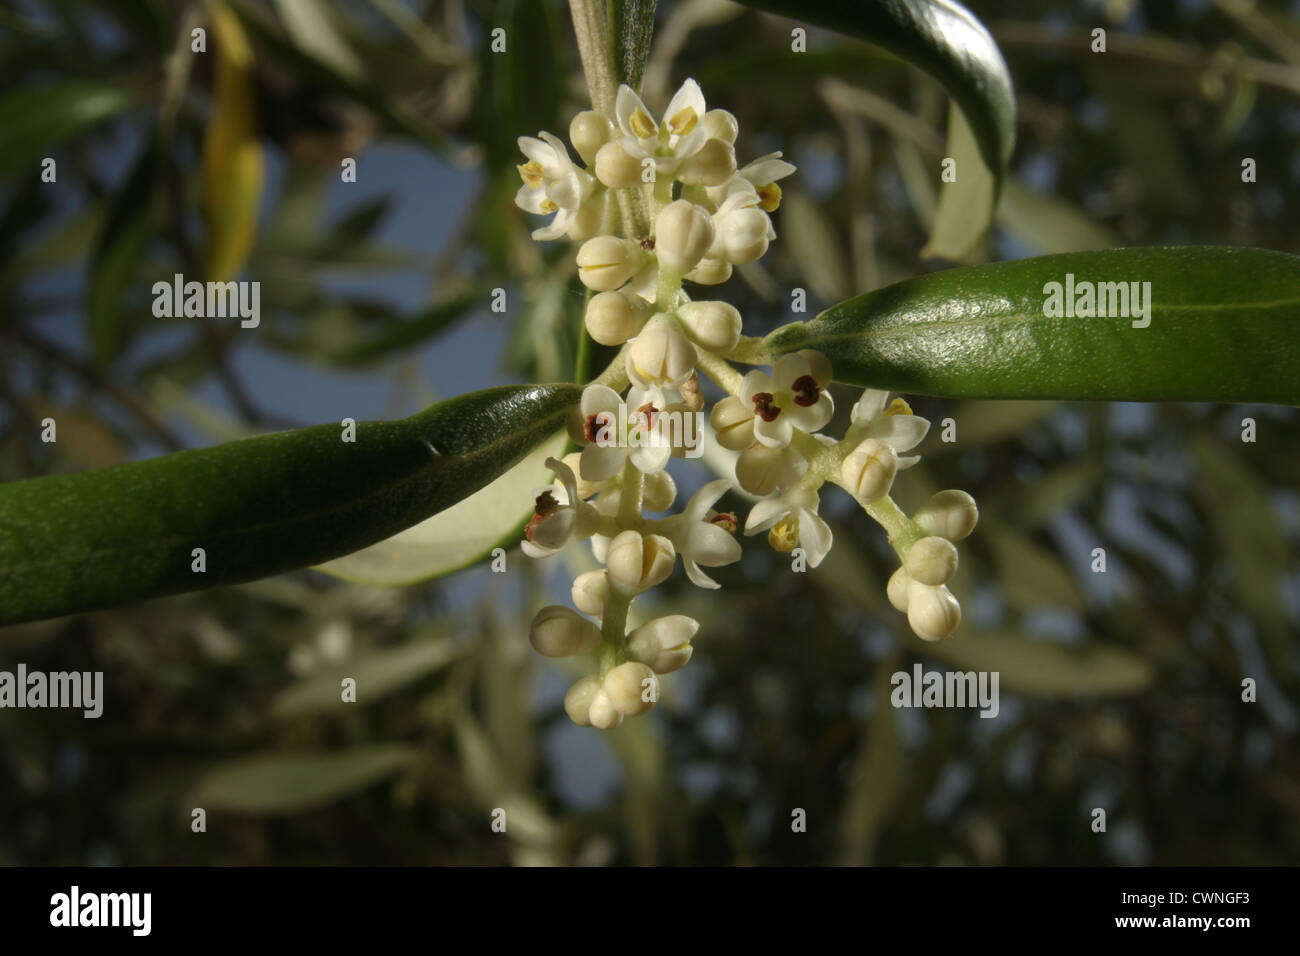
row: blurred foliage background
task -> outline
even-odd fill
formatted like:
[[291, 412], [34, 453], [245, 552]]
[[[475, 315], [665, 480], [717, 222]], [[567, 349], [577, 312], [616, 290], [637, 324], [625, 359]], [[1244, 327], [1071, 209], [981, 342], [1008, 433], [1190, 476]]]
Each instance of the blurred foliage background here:
[[[971, 490], [983, 511], [954, 587], [967, 615], [955, 640], [922, 646], [883, 598], [894, 559], [877, 527], [841, 496], [826, 494], [837, 545], [821, 569], [796, 575], [759, 543], [706, 594], [676, 575], [657, 598], [702, 620], [695, 660], [668, 681], [656, 712], [607, 735], [570, 726], [560, 706], [571, 675], [530, 652], [525, 623], [539, 604], [567, 600], [567, 569], [508, 556], [508, 575], [478, 568], [408, 589], [365, 589], [310, 572], [3, 631], [0, 669], [104, 670], [107, 701], [99, 721], [66, 711], [0, 711], [0, 863], [1277, 864], [1300, 859], [1300, 755], [1297, 750], [1300, 494], [1296, 410], [1287, 408], [958, 402], [918, 397], [913, 406], [937, 424], [897, 492], [908, 511], [944, 486]], [[582, 301], [566, 243], [535, 245], [514, 205], [516, 135], [565, 130], [586, 99], [565, 5], [551, 0], [226, 0], [13, 0], [0, 13], [0, 480], [92, 467], [291, 424], [407, 413], [440, 396], [499, 382], [573, 379]], [[1019, 148], [984, 259], [1122, 245], [1228, 243], [1300, 252], [1300, 11], [1295, 3], [979, 0], [971, 5], [1003, 45], [1020, 101]], [[941, 90], [903, 64], [860, 44], [811, 30], [808, 53], [790, 52], [790, 24], [719, 0], [664, 1], [644, 91], [655, 110], [687, 75], [740, 120], [740, 162], [779, 148], [800, 167], [774, 220], [782, 241], [726, 287], [754, 335], [791, 319], [790, 289], [807, 288], [812, 312], [851, 294], [945, 265], [919, 258], [934, 211], [946, 105]], [[1001, 714], [888, 707], [889, 674], [915, 663], [1002, 672]], [[261, 280], [262, 324], [153, 318], [150, 285], [175, 274]], [[678, 462], [682, 496], [713, 475], [698, 463]], [[340, 676], [357, 678], [360, 703], [339, 704]], [[487, 309], [494, 287], [510, 292], [506, 316]], [[1108, 53], [1087, 50], [1095, 26], [1108, 29]], [[342, 158], [358, 159], [358, 183], [340, 183]], [[490, 54], [488, 34], [504, 26], [508, 52]], [[207, 29], [207, 53], [190, 52], [192, 28]], [[1257, 160], [1258, 183], [1241, 183], [1242, 158]], [[58, 443], [40, 441], [44, 417], [58, 420]], [[1107, 833], [1092, 832], [1092, 807], [1107, 809]], [[207, 810], [206, 833], [191, 832], [191, 808]], [[1258, 681], [1258, 703], [1242, 703], [1244, 677]], [[57, 182], [41, 182], [44, 157], [57, 160]], [[1257, 421], [1257, 441], [1241, 441], [1243, 417]], [[939, 441], [944, 418], [956, 422], [957, 442]], [[793, 809], [806, 810], [807, 832], [791, 832]], [[507, 832], [492, 831], [493, 809], [506, 809]], [[591, 557], [575, 545], [568, 574]]]

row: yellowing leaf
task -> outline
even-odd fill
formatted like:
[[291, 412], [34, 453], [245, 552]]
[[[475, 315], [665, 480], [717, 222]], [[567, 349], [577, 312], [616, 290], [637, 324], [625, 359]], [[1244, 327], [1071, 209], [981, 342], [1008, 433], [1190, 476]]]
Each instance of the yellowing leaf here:
[[208, 230], [204, 261], [205, 278], [210, 281], [230, 281], [240, 272], [249, 254], [256, 234], [257, 218], [264, 177], [264, 158], [260, 142], [252, 47], [236, 16], [222, 4], [211, 10], [216, 59], [212, 111], [204, 141], [202, 163], [203, 209]]

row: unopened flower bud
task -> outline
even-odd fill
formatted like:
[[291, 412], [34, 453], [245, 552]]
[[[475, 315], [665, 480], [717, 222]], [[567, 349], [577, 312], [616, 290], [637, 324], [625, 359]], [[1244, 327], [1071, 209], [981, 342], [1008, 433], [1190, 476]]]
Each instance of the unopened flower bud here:
[[723, 253], [728, 261], [737, 265], [755, 261], [766, 253], [769, 243], [768, 233], [771, 225], [768, 215], [756, 206], [736, 210], [727, 215], [719, 228], [719, 237]]
[[765, 496], [777, 490], [786, 469], [783, 459], [784, 449], [770, 448], [760, 444], [752, 446], [744, 452], [736, 462], [735, 473], [738, 482], [745, 491], [758, 496]]
[[588, 302], [585, 317], [586, 328], [593, 339], [601, 345], [619, 346], [637, 334], [649, 313], [650, 304], [639, 296], [619, 291], [605, 291], [595, 295]]
[[734, 148], [730, 142], [720, 138], [709, 138], [699, 151], [684, 161], [677, 171], [677, 177], [683, 184], [709, 187], [722, 185], [729, 181], [735, 173], [737, 168]]
[[593, 698], [588, 709], [588, 718], [591, 725], [599, 729], [606, 730], [614, 729], [622, 723], [623, 715], [614, 706], [609, 696], [602, 687]]
[[714, 240], [714, 229], [712, 220], [707, 210], [691, 201], [678, 199], [670, 203], [661, 210], [655, 221], [655, 253], [662, 267], [680, 276], [692, 270], [708, 251]]
[[653, 707], [657, 696], [657, 680], [653, 671], [645, 664], [638, 661], [629, 661], [613, 668], [606, 675], [602, 689], [614, 708], [621, 714], [633, 716], [644, 714]]
[[600, 147], [595, 156], [594, 168], [597, 179], [607, 187], [613, 189], [639, 187], [642, 183], [641, 161], [630, 154], [616, 141], [609, 141]]
[[591, 726], [590, 711], [592, 703], [601, 690], [602, 686], [601, 681], [595, 677], [587, 676], [574, 683], [565, 696], [564, 701], [565, 711], [573, 722], [580, 726]]
[[630, 657], [650, 667], [655, 673], [662, 674], [678, 670], [688, 662], [693, 652], [690, 642], [698, 630], [699, 622], [685, 615], [672, 615], [652, 620], [635, 629], [629, 636], [627, 647]]
[[716, 353], [728, 352], [739, 343], [743, 322], [739, 311], [729, 303], [721, 301], [695, 301], [679, 306], [677, 314], [696, 343], [707, 350]]
[[897, 470], [898, 460], [896, 452], [890, 445], [878, 439], [869, 438], [863, 441], [841, 464], [841, 477], [846, 487], [860, 502], [872, 502], [889, 493]]
[[655, 586], [667, 578], [672, 571], [675, 559], [675, 551], [670, 540], [660, 535], [643, 535], [634, 530], [626, 530], [614, 537], [609, 544], [606, 556], [607, 570], [611, 586], [623, 594], [635, 595]]
[[570, 125], [569, 134], [570, 140], [578, 154], [589, 167], [593, 164], [598, 151], [610, 138], [612, 130], [610, 121], [601, 113], [591, 110], [576, 113]]
[[956, 547], [947, 539], [937, 536], [929, 536], [916, 541], [909, 550], [905, 564], [909, 576], [914, 580], [924, 585], [935, 586], [946, 584], [956, 572], [958, 564], [958, 555]]
[[643, 482], [643, 510], [652, 512], [665, 511], [671, 507], [676, 497], [677, 489], [674, 481], [668, 471], [664, 470], [656, 473], [645, 475]]
[[670, 323], [661, 322], [647, 326], [634, 340], [627, 356], [626, 364], [629, 377], [639, 385], [661, 384], [676, 387], [688, 378], [695, 367], [697, 356], [695, 349], [676, 322]]
[[722, 258], [716, 257], [706, 257], [692, 270], [686, 274], [684, 278], [692, 282], [703, 285], [716, 285], [724, 283], [731, 277], [733, 269], [731, 263]]
[[908, 609], [908, 591], [912, 580], [904, 568], [900, 566], [891, 576], [887, 583], [887, 597], [892, 606], [900, 612], [906, 613]]
[[592, 623], [570, 608], [553, 605], [542, 608], [535, 616], [530, 627], [530, 642], [537, 651], [546, 657], [563, 657], [591, 653], [599, 646], [601, 639], [600, 631]]
[[594, 617], [602, 617], [609, 588], [608, 579], [605, 570], [593, 570], [581, 574], [574, 580], [571, 590], [571, 596], [574, 606], [580, 611]]
[[937, 493], [914, 514], [913, 519], [929, 534], [955, 541], [963, 539], [973, 531], [978, 520], [978, 508], [972, 496], [962, 490], [948, 489]]
[[703, 120], [703, 126], [709, 137], [723, 140], [734, 144], [738, 134], [738, 124], [735, 116], [725, 109], [715, 109], [706, 111]]
[[961, 605], [945, 586], [929, 586], [913, 581], [909, 586], [907, 599], [909, 624], [916, 635], [924, 640], [934, 641], [948, 637], [961, 622]]
[[582, 245], [576, 257], [580, 279], [587, 287], [597, 291], [611, 291], [621, 286], [634, 274], [641, 263], [643, 255], [639, 245], [629, 240], [605, 234], [589, 240]]
[[754, 413], [752, 407], [748, 407], [737, 397], [729, 396], [716, 403], [710, 413], [710, 421], [720, 445], [729, 450], [738, 451], [744, 450], [754, 444]]

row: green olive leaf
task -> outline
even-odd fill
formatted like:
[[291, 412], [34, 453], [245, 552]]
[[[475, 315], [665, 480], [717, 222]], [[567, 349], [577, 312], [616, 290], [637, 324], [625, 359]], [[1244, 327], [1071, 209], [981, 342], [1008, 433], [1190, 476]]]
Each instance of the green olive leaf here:
[[949, 0], [740, 0], [744, 5], [799, 20], [861, 39], [880, 47], [923, 70], [941, 83], [966, 117], [987, 167], [1000, 179], [1015, 145], [1016, 104], [1011, 79], [1005, 62], [991, 34], [967, 8]]
[[482, 488], [558, 430], [581, 394], [578, 385], [501, 386], [446, 400], [404, 420], [319, 425], [101, 469], [0, 484], [0, 625], [104, 607], [173, 593], [248, 581], [327, 561], [371, 545], [448, 508]]
[[[1136, 401], [1222, 401], [1300, 405], [1300, 258], [1271, 250], [1222, 247], [1158, 247], [1079, 252], [953, 269], [911, 279], [838, 303], [810, 321], [782, 326], [764, 340], [773, 356], [810, 348], [830, 358], [837, 381], [895, 391], [948, 397]], [[1109, 317], [1082, 314], [1086, 283], [1094, 313], [1104, 293]]]

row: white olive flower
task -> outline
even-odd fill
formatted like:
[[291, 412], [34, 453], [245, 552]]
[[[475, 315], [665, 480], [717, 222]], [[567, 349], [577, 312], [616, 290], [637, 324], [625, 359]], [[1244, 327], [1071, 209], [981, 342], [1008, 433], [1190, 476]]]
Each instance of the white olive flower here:
[[741, 335], [743, 323], [740, 313], [732, 304], [722, 301], [697, 301], [686, 303], [678, 307], [677, 314], [685, 327], [689, 336], [701, 347], [716, 353], [725, 353], [736, 347]]
[[564, 707], [567, 714], [574, 723], [580, 726], [592, 726], [592, 721], [590, 715], [592, 704], [602, 688], [601, 681], [595, 677], [588, 676], [581, 679], [571, 686], [564, 699]]
[[713, 215], [714, 241], [707, 254], [709, 259], [723, 259], [730, 263], [738, 265], [757, 260], [767, 251], [770, 242], [776, 235], [769, 216], [759, 206], [761, 201], [757, 192], [747, 187], [729, 194]]
[[524, 185], [516, 193], [515, 204], [525, 211], [541, 215], [556, 214], [551, 223], [532, 232], [533, 240], [546, 241], [559, 238], [568, 232], [583, 205], [595, 191], [595, 180], [591, 175], [573, 164], [562, 141], [552, 134], [544, 131], [539, 133], [540, 138], [518, 137], [518, 145], [529, 161], [517, 167]]
[[888, 392], [867, 388], [851, 411], [851, 424], [843, 440], [856, 446], [870, 437], [885, 442], [899, 454], [897, 470], [909, 468], [920, 460], [920, 456], [903, 456], [902, 453], [915, 447], [926, 435], [930, 426], [929, 421], [913, 414], [911, 409], [903, 399], [899, 398], [888, 404]]
[[710, 423], [713, 428], [719, 444], [726, 449], [737, 451], [749, 448], [755, 442], [754, 433], [754, 413], [752, 405], [747, 405], [735, 396], [727, 396], [716, 403], [710, 413]]
[[928, 536], [915, 541], [908, 552], [905, 564], [906, 571], [910, 578], [924, 585], [935, 586], [946, 584], [955, 574], [958, 564], [958, 553], [956, 548], [948, 539], [938, 536]]
[[645, 664], [658, 674], [670, 673], [683, 667], [691, 658], [693, 651], [690, 642], [698, 630], [699, 622], [685, 615], [672, 615], [651, 620], [632, 631], [628, 636], [627, 650], [630, 657]]
[[655, 534], [644, 535], [634, 530], [626, 530], [621, 532], [609, 542], [606, 552], [606, 560], [609, 583], [612, 589], [624, 595], [636, 595], [661, 583], [671, 574], [675, 561], [675, 551], [672, 543], [665, 537]]
[[657, 693], [654, 689], [655, 675], [649, 666], [638, 661], [629, 661], [612, 668], [606, 675], [601, 689], [615, 709], [622, 715], [635, 716], [646, 713], [653, 707]]
[[907, 591], [907, 612], [909, 624], [916, 635], [924, 640], [933, 641], [943, 639], [955, 631], [961, 620], [961, 609], [959, 603], [946, 586], [931, 586], [914, 580], [909, 583]]
[[789, 444], [795, 427], [812, 434], [827, 424], [833, 415], [833, 401], [826, 389], [830, 380], [828, 363], [811, 360], [817, 354], [804, 351], [779, 357], [770, 374], [758, 369], [749, 372], [742, 381], [741, 400], [754, 412], [754, 433], [757, 440], [770, 447], [783, 447]]
[[613, 130], [612, 125], [607, 117], [594, 110], [578, 112], [571, 121], [569, 131], [570, 140], [579, 155], [588, 166], [593, 165], [597, 151], [609, 140]]
[[779, 551], [789, 552], [797, 545], [803, 548], [809, 567], [817, 567], [829, 551], [833, 540], [832, 530], [817, 513], [820, 498], [815, 491], [804, 487], [796, 487], [775, 498], [763, 499], [752, 507], [746, 522], [744, 533], [750, 535], [769, 529], [769, 542]]
[[720, 186], [715, 186], [707, 190], [707, 200], [717, 210], [729, 197], [738, 193], [753, 193], [756, 197], [758, 207], [768, 213], [775, 211], [779, 206], [782, 194], [780, 187], [776, 185], [777, 181], [793, 174], [797, 170], [794, 165], [782, 159], [783, 152], [777, 151], [761, 157], [740, 168], [733, 177]]
[[706, 112], [704, 96], [695, 80], [687, 79], [671, 99], [661, 123], [656, 123], [638, 95], [627, 85], [621, 85], [617, 93], [615, 107], [616, 122], [622, 135], [619, 142], [625, 152], [637, 160], [652, 158], [655, 163], [657, 177], [672, 176], [681, 162], [697, 153], [710, 137], [702, 121]]
[[585, 572], [576, 577], [571, 587], [571, 598], [575, 607], [580, 611], [598, 618], [603, 617], [605, 602], [608, 596], [609, 586], [606, 572], [602, 569]]
[[735, 475], [744, 490], [754, 495], [763, 496], [791, 487], [808, 471], [808, 461], [800, 452], [791, 446], [780, 448], [771, 447], [756, 442], [741, 453], [736, 462]]
[[558, 605], [543, 607], [535, 616], [530, 627], [530, 642], [539, 653], [548, 657], [565, 657], [592, 653], [600, 646], [601, 634], [594, 624], [572, 609]]
[[582, 450], [579, 470], [584, 480], [596, 482], [613, 478], [629, 458], [638, 470], [648, 474], [663, 470], [672, 454], [672, 446], [660, 415], [667, 403], [661, 390], [631, 387], [625, 400], [608, 386], [593, 384], [585, 388], [580, 402], [587, 444]]
[[728, 479], [720, 479], [708, 483], [693, 495], [681, 513], [664, 519], [658, 527], [683, 557], [683, 564], [688, 577], [697, 586], [716, 590], [720, 585], [701, 570], [701, 566], [710, 567], [724, 566], [740, 559], [742, 552], [741, 546], [734, 536], [737, 524], [735, 514], [715, 512], [712, 507], [733, 485]]
[[929, 534], [939, 536], [952, 541], [958, 541], [968, 536], [974, 529], [978, 520], [978, 508], [973, 497], [966, 492], [956, 489], [948, 489], [937, 493], [913, 515], [913, 520]]
[[862, 502], [874, 501], [889, 493], [898, 467], [898, 456], [892, 446], [879, 439], [866, 438], [843, 460], [841, 468], [841, 479], [846, 487], [855, 498]]
[[637, 335], [649, 315], [650, 307], [641, 297], [620, 290], [601, 292], [593, 296], [587, 304], [585, 315], [585, 325], [593, 340], [603, 345], [618, 346]]
[[664, 312], [652, 318], [632, 342], [625, 361], [626, 371], [632, 383], [641, 388], [656, 386], [677, 388], [684, 384], [695, 370], [697, 355], [694, 347], [679, 324]]
[[591, 537], [598, 520], [598, 513], [593, 506], [581, 500], [578, 493], [576, 476], [568, 466], [553, 457], [544, 462], [557, 476], [562, 486], [538, 489], [535, 515], [525, 530], [525, 538], [520, 547], [529, 557], [540, 558], [558, 552], [570, 539]]
[[714, 240], [714, 227], [709, 212], [700, 205], [680, 199], [667, 204], [657, 215], [655, 223], [655, 254], [662, 268], [676, 275], [683, 275], [693, 269], [709, 249]]
[[618, 289], [635, 276], [646, 263], [647, 257], [639, 245], [631, 240], [609, 235], [602, 235], [587, 240], [580, 248], [576, 257], [580, 280], [589, 288], [595, 291], [610, 291]]

